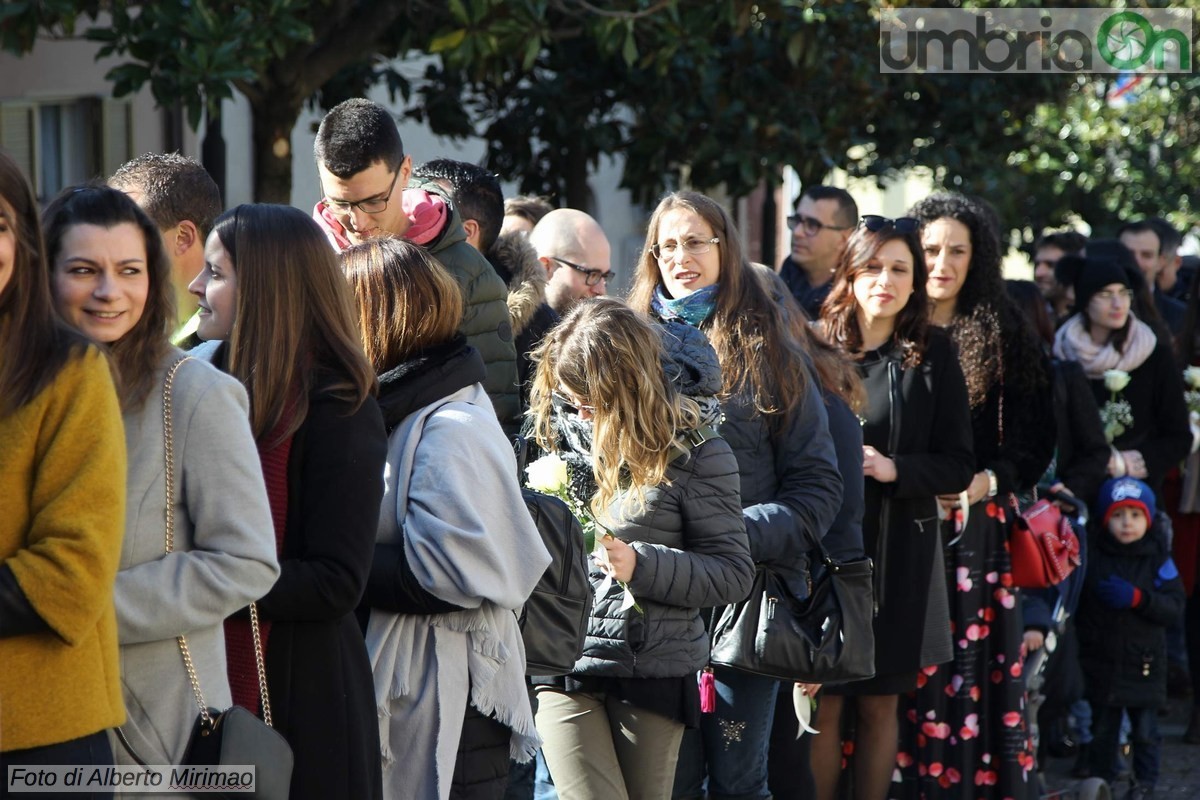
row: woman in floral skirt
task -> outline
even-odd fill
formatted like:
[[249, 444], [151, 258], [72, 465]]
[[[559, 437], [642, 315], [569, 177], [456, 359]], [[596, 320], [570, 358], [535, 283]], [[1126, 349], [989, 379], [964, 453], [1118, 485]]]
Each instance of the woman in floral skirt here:
[[909, 703], [902, 702], [898, 781], [892, 783], [893, 798], [1013, 798], [1034, 796], [1034, 760], [1024, 717], [1024, 680], [1022, 674], [1022, 621], [1011, 577], [1011, 564], [1006, 540], [1010, 493], [1027, 492], [1034, 486], [1051, 459], [1055, 438], [1049, 365], [1027, 321], [1005, 293], [1000, 267], [1001, 253], [994, 212], [981, 201], [956, 194], [936, 194], [916, 204], [909, 213], [921, 221], [933, 325], [945, 328], [957, 346], [969, 396], [976, 470], [965, 493], [966, 507], [961, 507], [962, 496], [941, 498], [949, 517], [943, 530], [954, 660], [922, 669]]

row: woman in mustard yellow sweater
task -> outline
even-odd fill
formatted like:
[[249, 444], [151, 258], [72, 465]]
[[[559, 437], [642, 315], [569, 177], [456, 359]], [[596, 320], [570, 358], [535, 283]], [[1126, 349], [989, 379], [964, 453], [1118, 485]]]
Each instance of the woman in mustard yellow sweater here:
[[36, 202], [29, 185], [12, 159], [0, 151], [0, 666], [0, 775], [6, 775], [8, 765], [107, 765], [114, 759], [104, 731], [123, 722], [113, 591], [124, 527], [126, 458], [120, 410], [105, 356], [54, 318]]

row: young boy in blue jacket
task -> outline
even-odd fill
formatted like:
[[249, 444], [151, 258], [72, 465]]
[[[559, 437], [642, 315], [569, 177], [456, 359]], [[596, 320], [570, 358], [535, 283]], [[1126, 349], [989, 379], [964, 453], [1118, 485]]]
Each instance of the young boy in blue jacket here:
[[1166, 628], [1181, 618], [1186, 598], [1164, 531], [1155, 522], [1155, 497], [1148, 485], [1130, 476], [1108, 480], [1101, 488], [1089, 554], [1088, 570], [1078, 620], [1081, 661], [1094, 718], [1094, 739], [1090, 750], [1092, 774], [1112, 782], [1115, 778], [1122, 712], [1127, 713], [1132, 726], [1133, 784], [1125, 797], [1140, 800], [1152, 797], [1162, 758], [1155, 712], [1166, 703], [1167, 667]]

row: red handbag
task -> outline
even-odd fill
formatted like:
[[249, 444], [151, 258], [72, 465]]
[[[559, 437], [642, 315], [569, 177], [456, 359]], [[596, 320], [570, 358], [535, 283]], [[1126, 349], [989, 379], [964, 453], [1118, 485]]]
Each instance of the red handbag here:
[[1062, 582], [1081, 562], [1079, 541], [1070, 523], [1057, 506], [1047, 499], [1040, 499], [1023, 512], [1017, 511], [1015, 497], [1012, 504], [1017, 512], [1008, 536], [1014, 585], [1023, 588], [1045, 588]]

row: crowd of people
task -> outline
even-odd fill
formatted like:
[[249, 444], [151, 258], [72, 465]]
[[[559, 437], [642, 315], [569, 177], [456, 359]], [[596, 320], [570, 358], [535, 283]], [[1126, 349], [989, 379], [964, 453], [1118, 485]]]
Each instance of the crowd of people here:
[[[67, 188], [42, 212], [16, 162], [0, 151], [0, 713], [0, 766], [181, 764], [194, 743], [197, 716], [236, 705], [268, 719], [294, 752], [290, 797], [544, 800], [1037, 798], [1045, 759], [1070, 748], [1078, 773], [1112, 781], [1128, 770], [1130, 798], [1152, 797], [1161, 762], [1157, 714], [1171, 692], [1200, 692], [1200, 598], [1192, 592], [1200, 559], [1200, 430], [1199, 273], [1180, 273], [1182, 236], [1160, 217], [1126, 223], [1112, 240], [1048, 231], [1033, 247], [1034, 281], [1004, 281], [1002, 223], [984, 199], [936, 192], [896, 218], [863, 214], [845, 189], [808, 186], [796, 203], [791, 253], [777, 269], [751, 262], [729, 210], [697, 191], [671, 192], [653, 209], [625, 299], [606, 296], [616, 274], [603, 228], [586, 212], [504, 195], [495, 174], [445, 158], [414, 166], [386, 109], [355, 98], [322, 119], [314, 151], [323, 195], [313, 211], [251, 203], [223, 212], [217, 188], [198, 163], [173, 153], [140, 155], [104, 182]], [[764, 568], [802, 600], [830, 562], [814, 557], [818, 541], [829, 559], [872, 558], [874, 676], [850, 682], [788, 681], [710, 661], [712, 621], [744, 600]], [[527, 508], [513, 438], [564, 464], [563, 494], [596, 541], [588, 564], [594, 599], [575, 666], [566, 675], [528, 675], [520, 614], [553, 558]], [[1041, 492], [1076, 524], [1086, 558], [1066, 582], [1039, 591], [1015, 587], [1008, 539], [1014, 520]], [[1186, 737], [1200, 744], [1200, 711]]]

